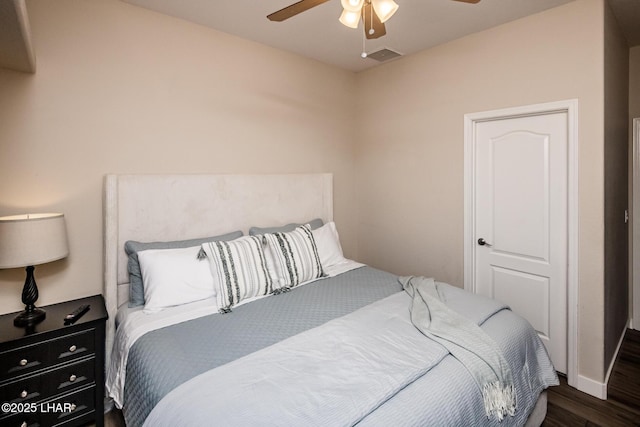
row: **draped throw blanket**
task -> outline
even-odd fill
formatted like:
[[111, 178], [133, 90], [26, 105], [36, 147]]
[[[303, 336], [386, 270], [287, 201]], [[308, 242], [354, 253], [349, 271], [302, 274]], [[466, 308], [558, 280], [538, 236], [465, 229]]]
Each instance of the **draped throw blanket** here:
[[462, 315], [452, 310], [442, 301], [434, 279], [422, 277], [400, 277], [399, 280], [405, 291], [412, 297], [411, 311], [411, 321], [420, 332], [444, 346], [448, 351], [466, 367], [478, 385], [482, 393], [487, 417], [495, 416], [501, 421], [507, 414], [511, 416], [515, 415], [516, 403], [512, 373], [498, 345], [479, 326]]

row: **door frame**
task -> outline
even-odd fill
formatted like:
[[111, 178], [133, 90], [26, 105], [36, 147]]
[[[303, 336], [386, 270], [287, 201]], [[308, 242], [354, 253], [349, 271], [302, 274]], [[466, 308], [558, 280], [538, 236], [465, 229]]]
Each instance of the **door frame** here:
[[577, 355], [578, 339], [578, 204], [578, 99], [560, 101], [465, 114], [464, 119], [464, 289], [475, 293], [476, 286], [475, 281], [475, 195], [476, 125], [481, 122], [558, 113], [567, 113], [567, 142], [568, 146], [567, 161], [568, 180], [567, 185], [567, 221], [568, 240], [567, 267], [567, 379], [570, 386], [578, 387]]
[[632, 203], [631, 234], [630, 238], [631, 242], [631, 280], [631, 300], [632, 304], [631, 311], [632, 315], [631, 327], [636, 330], [640, 330], [640, 118], [633, 118], [632, 149], [633, 162], [632, 167]]

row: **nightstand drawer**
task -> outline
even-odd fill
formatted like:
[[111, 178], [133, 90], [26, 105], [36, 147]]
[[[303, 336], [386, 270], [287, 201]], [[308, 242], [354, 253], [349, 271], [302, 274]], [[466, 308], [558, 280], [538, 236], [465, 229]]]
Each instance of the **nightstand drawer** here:
[[39, 401], [49, 396], [47, 384], [47, 377], [40, 375], [36, 375], [34, 376], [25, 378], [22, 380], [10, 383], [0, 389], [0, 403], [31, 403]]
[[43, 368], [94, 353], [95, 349], [95, 331], [91, 329], [89, 330], [44, 342], [7, 351], [0, 354], [0, 381], [20, 375], [27, 374]]
[[35, 413], [26, 413], [24, 414], [17, 414], [7, 419], [2, 420], [2, 427], [45, 427], [40, 418], [39, 414]]
[[95, 362], [94, 357], [86, 360], [61, 367], [42, 374], [36, 374], [7, 384], [0, 389], [0, 402], [20, 403], [24, 402], [27, 403], [41, 401], [58, 394], [69, 392], [81, 387], [92, 384], [95, 380]]
[[[80, 423], [83, 424], [95, 417], [96, 386], [83, 389], [73, 393], [48, 402], [42, 405], [43, 412], [41, 420], [44, 426], [61, 426]], [[102, 413], [99, 417], [103, 417]]]
[[94, 383], [95, 379], [95, 360], [94, 357], [56, 369], [51, 372], [46, 374], [47, 379], [53, 387], [52, 394], [56, 394], [69, 392], [81, 387]]
[[73, 425], [84, 424], [94, 418], [95, 414], [94, 402], [96, 398], [95, 386], [84, 388], [74, 393], [68, 394], [62, 397], [42, 403], [38, 403], [35, 407], [38, 411], [26, 413], [16, 413], [6, 418], [0, 419], [0, 425], [8, 427], [43, 427]]
[[49, 351], [51, 363], [60, 363], [90, 354], [95, 353], [95, 331], [90, 329], [79, 333], [69, 335], [58, 339], [52, 340], [49, 344]]
[[46, 367], [48, 363], [48, 356], [46, 348], [36, 345], [32, 345], [0, 353], [0, 381], [20, 375], [35, 371], [42, 368]]

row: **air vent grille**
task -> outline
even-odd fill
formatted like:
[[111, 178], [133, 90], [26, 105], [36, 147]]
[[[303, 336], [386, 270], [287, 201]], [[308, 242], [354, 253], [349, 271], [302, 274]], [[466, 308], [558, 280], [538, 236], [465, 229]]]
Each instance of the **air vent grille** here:
[[375, 52], [369, 53], [367, 57], [375, 60], [380, 62], [384, 62], [401, 56], [403, 55], [387, 48], [383, 48]]

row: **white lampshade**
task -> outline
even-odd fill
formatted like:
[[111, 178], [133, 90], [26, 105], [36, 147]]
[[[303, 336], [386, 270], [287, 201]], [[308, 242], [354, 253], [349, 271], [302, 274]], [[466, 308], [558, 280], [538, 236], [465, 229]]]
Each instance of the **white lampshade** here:
[[355, 12], [359, 13], [363, 6], [364, 2], [364, 0], [341, 0], [341, 4], [344, 10], [350, 12]]
[[348, 11], [344, 9], [339, 19], [340, 22], [344, 25], [351, 28], [357, 28], [360, 20], [360, 11], [356, 12]]
[[65, 258], [69, 253], [64, 215], [60, 213], [45, 213], [43, 214], [29, 214], [0, 217], [0, 268], [5, 269], [32, 266], [46, 263]]
[[382, 23], [386, 22], [398, 9], [398, 5], [392, 0], [372, 0], [372, 5], [374, 9], [376, 14]]

